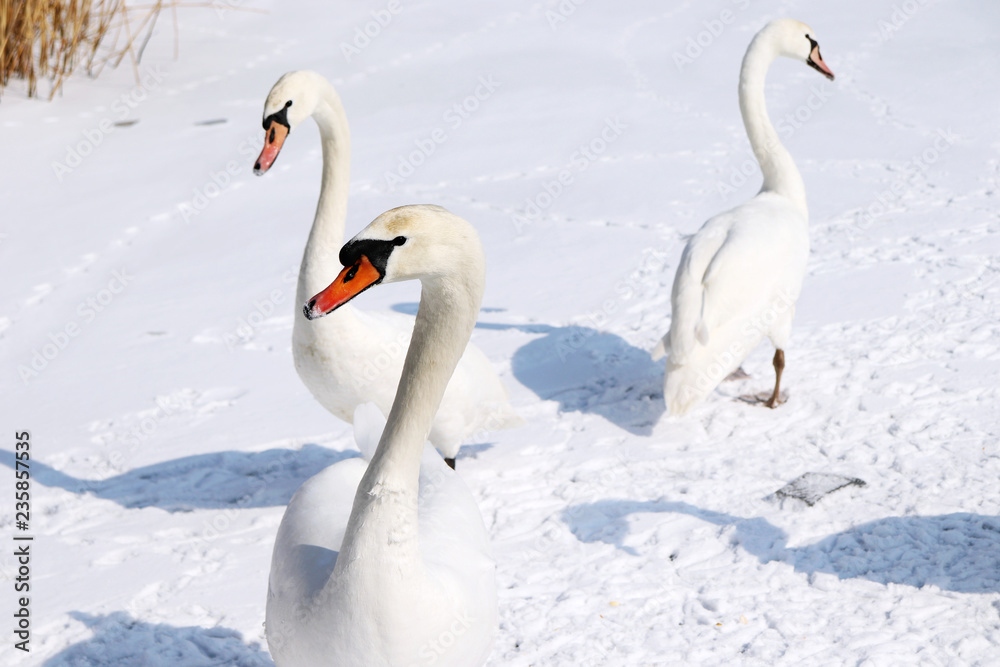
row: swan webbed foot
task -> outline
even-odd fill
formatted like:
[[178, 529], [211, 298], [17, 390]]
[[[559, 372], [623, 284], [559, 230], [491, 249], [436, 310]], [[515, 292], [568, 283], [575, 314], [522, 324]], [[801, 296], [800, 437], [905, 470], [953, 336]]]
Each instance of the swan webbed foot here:
[[445, 457], [444, 460], [447, 465], [453, 470], [455, 470], [455, 458], [451, 458]]

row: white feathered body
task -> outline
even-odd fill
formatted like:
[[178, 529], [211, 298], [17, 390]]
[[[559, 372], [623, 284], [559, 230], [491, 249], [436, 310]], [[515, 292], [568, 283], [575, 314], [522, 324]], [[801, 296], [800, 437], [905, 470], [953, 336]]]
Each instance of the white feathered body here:
[[[273, 553], [266, 610], [267, 637], [271, 653], [278, 667], [332, 666], [397, 667], [423, 666], [466, 667], [484, 663], [493, 647], [498, 620], [495, 568], [481, 516], [469, 489], [428, 444], [421, 458], [417, 525], [413, 527], [399, 517], [412, 516], [412, 509], [398, 506], [407, 495], [382, 486], [369, 496], [354, 498], [367, 466], [366, 458], [353, 458], [336, 463], [310, 479], [293, 496], [279, 528]], [[354, 421], [360, 447], [370, 457], [377, 441], [381, 417], [370, 404], [357, 411], [370, 410], [364, 420]], [[361, 503], [359, 521], [354, 536], [344, 535], [354, 503]], [[420, 568], [410, 552], [419, 549]], [[351, 553], [340, 551], [349, 542]]]
[[[339, 252], [344, 242], [350, 175], [350, 134], [345, 111], [333, 86], [317, 72], [302, 71], [286, 74], [274, 85], [265, 105], [265, 118], [284, 108], [292, 129], [311, 116], [319, 126], [323, 153], [322, 181], [316, 213], [303, 256], [296, 295], [292, 349], [295, 367], [304, 384], [325, 409], [350, 423], [356, 407], [371, 401], [387, 416], [398, 384], [415, 320], [411, 317], [386, 313], [381, 315], [368, 314], [350, 304], [320, 321], [307, 321], [300, 308], [314, 295], [328, 286], [340, 271]], [[473, 344], [469, 344], [448, 387], [428, 438], [447, 458], [454, 458], [463, 441], [489, 431], [523, 425], [523, 421], [510, 406], [507, 391], [485, 354]]]
[[809, 251], [808, 218], [797, 205], [777, 193], [765, 191], [746, 203], [712, 218], [690, 239], [682, 255], [676, 274], [671, 295], [672, 317], [669, 331], [653, 354], [657, 357], [668, 354], [665, 384], [665, 399], [670, 415], [684, 415], [701, 401], [729, 374], [736, 369], [766, 335], [779, 350], [785, 347], [805, 274]]
[[741, 65], [738, 93], [741, 116], [763, 176], [761, 191], [749, 202], [709, 219], [687, 244], [677, 270], [671, 296], [672, 316], [669, 330], [653, 352], [654, 359], [668, 354], [664, 387], [665, 401], [670, 415], [685, 415], [707, 395], [738, 366], [766, 336], [782, 354], [775, 356], [776, 383], [768, 407], [776, 406], [786, 345], [807, 266], [809, 252], [808, 209], [805, 186], [799, 170], [768, 117], [764, 90], [767, 71], [777, 57], [788, 57], [808, 64], [832, 80], [833, 74], [822, 59], [813, 28], [793, 19], [777, 19], [767, 24], [753, 37]]
[[[413, 318], [409, 316], [366, 312], [348, 305], [320, 320], [308, 321], [297, 308], [293, 333], [293, 360], [300, 378], [319, 403], [339, 418], [351, 423], [356, 406], [372, 401], [386, 416], [393, 402], [413, 328]], [[491, 431], [519, 426], [524, 420], [511, 408], [507, 391], [488, 358], [477, 346], [470, 344], [466, 348], [446, 390], [428, 438], [446, 457], [454, 459], [463, 441], [482, 436]], [[324, 286], [307, 287], [297, 302], [304, 303]]]

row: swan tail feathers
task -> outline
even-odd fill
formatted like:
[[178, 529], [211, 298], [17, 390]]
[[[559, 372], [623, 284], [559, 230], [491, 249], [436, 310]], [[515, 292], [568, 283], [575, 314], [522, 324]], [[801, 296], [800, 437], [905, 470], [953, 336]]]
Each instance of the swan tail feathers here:
[[672, 355], [667, 362], [664, 386], [664, 397], [669, 414], [675, 416], [681, 416], [688, 413], [701, 402], [733, 371], [740, 365], [759, 340], [748, 340], [739, 337], [739, 331], [732, 327], [724, 327], [712, 336], [710, 345], [696, 344], [683, 358]]
[[686, 415], [706, 397], [713, 387], [706, 387], [705, 378], [699, 378], [699, 374], [695, 372], [691, 365], [673, 365], [668, 360], [664, 389], [664, 398], [668, 412], [671, 416], [680, 417]]
[[493, 431], [517, 428], [525, 425], [526, 421], [514, 409], [507, 400], [501, 401], [485, 401], [481, 403], [474, 420], [470, 426], [474, 429], [464, 440], [468, 441], [476, 441], [488, 436]]
[[371, 402], [358, 404], [354, 412], [353, 424], [355, 441], [364, 458], [370, 461], [374, 455], [385, 427], [386, 419], [377, 406]]
[[515, 411], [513, 407], [508, 402], [498, 406], [498, 412], [500, 416], [501, 425], [497, 428], [504, 429], [509, 429], [523, 427], [527, 422], [523, 417]]
[[702, 346], [708, 346], [710, 338], [708, 329], [703, 319], [698, 322], [695, 331], [695, 338]]
[[669, 334], [667, 334], [657, 342], [656, 346], [650, 351], [651, 358], [656, 361], [668, 355], [669, 347]]

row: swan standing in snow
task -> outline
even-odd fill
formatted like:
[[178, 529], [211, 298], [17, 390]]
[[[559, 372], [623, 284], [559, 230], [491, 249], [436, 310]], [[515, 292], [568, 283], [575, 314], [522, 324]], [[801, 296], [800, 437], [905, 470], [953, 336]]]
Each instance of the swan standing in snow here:
[[672, 317], [669, 331], [653, 352], [654, 359], [668, 354], [665, 382], [665, 399], [670, 415], [684, 415], [705, 398], [767, 336], [776, 347], [773, 363], [776, 375], [774, 390], [765, 405], [772, 408], [778, 404], [785, 347], [805, 273], [809, 253], [808, 212], [804, 182], [790, 154], [781, 143], [767, 113], [764, 92], [765, 76], [772, 62], [780, 55], [802, 61], [832, 80], [835, 76], [822, 59], [814, 30], [799, 21], [784, 19], [771, 22], [754, 37], [743, 60], [739, 83], [739, 105], [748, 137], [763, 174], [763, 187], [749, 202], [709, 219], [689, 241], [681, 257], [672, 288]]
[[[413, 320], [404, 316], [376, 316], [348, 306], [320, 322], [309, 324], [300, 310], [295, 313], [292, 348], [295, 366], [300, 378], [321, 405], [338, 417], [351, 423], [356, 406], [373, 401], [386, 415], [402, 371], [404, 352], [408, 343]], [[344, 238], [349, 180], [350, 136], [345, 112], [333, 86], [315, 71], [295, 71], [282, 76], [269, 93], [264, 109], [265, 144], [253, 170], [260, 176], [267, 171], [275, 161], [288, 135], [310, 115], [320, 128], [323, 161], [321, 190], [315, 216], [302, 261], [297, 286], [297, 303], [301, 303], [330, 283], [332, 267]], [[448, 387], [429, 437], [452, 468], [462, 441], [479, 432], [519, 426], [524, 423], [509, 404], [508, 394], [487, 357], [476, 346], [469, 344]]]
[[266, 634], [271, 653], [278, 667], [332, 665], [473, 667], [484, 662], [492, 649], [498, 622], [494, 569], [487, 536], [476, 502], [459, 478], [425, 442], [447, 384], [469, 340], [481, 302], [485, 280], [485, 260], [479, 237], [469, 223], [438, 206], [405, 206], [382, 214], [341, 249], [340, 260], [345, 267], [333, 283], [310, 300], [303, 311], [310, 320], [327, 315], [375, 284], [417, 279], [423, 283], [420, 303], [399, 386], [380, 440], [370, 425], [374, 419], [361, 408], [355, 422], [356, 439], [370, 462], [353, 458], [334, 464], [305, 482], [289, 503], [278, 531], [272, 559], [266, 613]]

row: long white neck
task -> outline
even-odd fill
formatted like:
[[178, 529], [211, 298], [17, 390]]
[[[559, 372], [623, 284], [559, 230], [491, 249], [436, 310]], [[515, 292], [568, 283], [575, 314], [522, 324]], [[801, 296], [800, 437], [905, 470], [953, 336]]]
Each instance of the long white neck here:
[[386, 560], [393, 563], [397, 573], [412, 576], [422, 568], [419, 550], [417, 513], [421, 455], [434, 418], [448, 383], [469, 341], [483, 293], [484, 272], [480, 263], [465, 274], [424, 278], [420, 304], [397, 392], [377, 449], [359, 486], [337, 565], [338, 572], [357, 564], [360, 559], [373, 564]]
[[338, 95], [331, 85], [323, 79], [316, 83], [319, 94], [319, 100], [312, 116], [319, 128], [322, 144], [322, 184], [313, 223], [301, 264], [297, 289], [297, 303], [303, 303], [328, 285], [336, 275], [340, 267], [338, 256], [344, 240], [344, 236], [350, 175], [350, 159], [351, 155], [350, 134], [345, 112]]
[[807, 218], [808, 214], [805, 188], [802, 178], [790, 154], [782, 144], [768, 116], [764, 91], [765, 77], [770, 66], [779, 54], [765, 32], [755, 36], [743, 59], [739, 83], [739, 103], [744, 124], [752, 149], [760, 165], [764, 179], [761, 191], [772, 191], [784, 196], [796, 204]]

